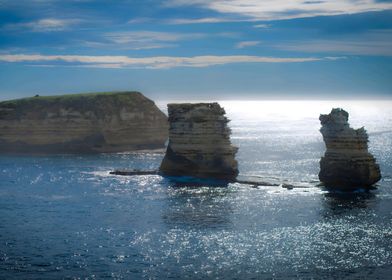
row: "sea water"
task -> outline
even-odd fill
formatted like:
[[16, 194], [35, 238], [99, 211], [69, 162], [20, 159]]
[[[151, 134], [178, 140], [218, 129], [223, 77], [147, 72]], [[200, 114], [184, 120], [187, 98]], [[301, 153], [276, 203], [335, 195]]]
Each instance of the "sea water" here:
[[[122, 168], [157, 169], [164, 154], [158, 151], [150, 152], [91, 155], [23, 156], [0, 156], [0, 279], [99, 279], [103, 278], [126, 279], [205, 278], [228, 279], [283, 279], [297, 277], [304, 279], [387, 279], [392, 272], [392, 101], [221, 101], [231, 121], [232, 141], [239, 149], [237, 157], [241, 175], [259, 177], [266, 181], [295, 184], [303, 187], [290, 190], [280, 187], [252, 187], [236, 183], [225, 186], [208, 186], [179, 183], [156, 175], [125, 177], [108, 175], [109, 171]], [[380, 165], [383, 178], [371, 192], [361, 190], [351, 193], [329, 192], [318, 185], [319, 160], [325, 149], [319, 130], [319, 113], [329, 113], [333, 107], [342, 107], [349, 112], [351, 127], [365, 126], [369, 134], [369, 147]], [[167, 102], [158, 102], [163, 111]]]

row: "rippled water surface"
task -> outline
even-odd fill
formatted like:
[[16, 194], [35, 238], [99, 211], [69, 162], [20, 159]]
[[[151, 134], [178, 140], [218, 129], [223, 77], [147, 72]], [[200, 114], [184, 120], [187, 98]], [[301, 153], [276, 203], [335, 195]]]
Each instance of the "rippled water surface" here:
[[[239, 184], [217, 187], [182, 185], [158, 176], [119, 177], [108, 175], [109, 170], [120, 168], [156, 169], [164, 154], [157, 152], [87, 156], [0, 156], [0, 279], [107, 278], [124, 278], [128, 279], [149, 278], [160, 279], [164, 278], [279, 279], [298, 277], [302, 279], [338, 278], [355, 279], [387, 279], [392, 273], [392, 121], [392, 102], [312, 102], [308, 101], [272, 102], [221, 102], [231, 120], [232, 142], [239, 147], [238, 159], [241, 174], [261, 177], [264, 181], [296, 183], [304, 187], [290, 190], [279, 187], [251, 187]], [[319, 131], [318, 113], [328, 113], [333, 106], [341, 106], [350, 112], [350, 121], [353, 127], [366, 126], [370, 137], [370, 149], [380, 164], [383, 176], [376, 191], [351, 193], [330, 193], [317, 186], [318, 160], [325, 150]]]

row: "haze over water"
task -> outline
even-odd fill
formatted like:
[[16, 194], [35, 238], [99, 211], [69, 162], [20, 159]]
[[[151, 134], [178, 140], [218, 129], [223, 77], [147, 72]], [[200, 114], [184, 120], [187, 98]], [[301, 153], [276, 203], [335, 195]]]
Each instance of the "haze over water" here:
[[[109, 171], [120, 168], [157, 169], [163, 156], [161, 152], [109, 154], [90, 156], [69, 155], [49, 156], [0, 156], [0, 278], [8, 279], [97, 278], [207, 278], [231, 279], [288, 278], [297, 276], [302, 279], [321, 278], [365, 279], [372, 278], [386, 279], [392, 271], [392, 120], [392, 101], [348, 101], [220, 101], [231, 121], [232, 141], [239, 149], [237, 158], [241, 175], [260, 176], [264, 181], [296, 184], [304, 187], [290, 190], [279, 187], [262, 187], [254, 188], [236, 183], [218, 187], [179, 185], [169, 179], [155, 176], [119, 177], [108, 175]], [[319, 161], [325, 149], [319, 129], [319, 113], [329, 113], [333, 107], [341, 107], [350, 113], [349, 123], [356, 129], [364, 125], [369, 134], [369, 148], [379, 163], [383, 177], [375, 191], [350, 193], [331, 193], [318, 186]], [[158, 102], [159, 107], [164, 110], [167, 102]]]

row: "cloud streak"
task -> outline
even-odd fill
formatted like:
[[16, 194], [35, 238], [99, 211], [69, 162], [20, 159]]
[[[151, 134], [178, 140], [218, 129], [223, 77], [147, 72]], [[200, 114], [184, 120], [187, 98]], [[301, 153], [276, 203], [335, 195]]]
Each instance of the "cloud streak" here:
[[82, 44], [89, 47], [102, 48], [108, 48], [140, 50], [177, 47], [180, 42], [187, 41], [193, 41], [210, 37], [215, 37], [232, 38], [237, 36], [237, 34], [228, 32], [216, 33], [191, 33], [169, 32], [145, 31], [142, 30], [138, 31], [112, 32], [103, 34], [97, 41], [82, 41]]
[[242, 56], [238, 55], [228, 56], [219, 56], [209, 55], [203, 56], [183, 57], [161, 56], [136, 58], [125, 56], [92, 56], [70, 55], [51, 55], [29, 54], [4, 54], [0, 56], [0, 62], [17, 63], [26, 63], [51, 65], [62, 66], [92, 67], [103, 68], [138, 68], [165, 69], [179, 67], [206, 67], [216, 65], [220, 65], [236, 63], [289, 63], [312, 62], [326, 60], [335, 60], [340, 58], [332, 57], [326, 57], [322, 58], [312, 57], [292, 58], [282, 57]]
[[169, 19], [164, 21], [165, 24], [179, 25], [188, 24], [201, 24], [222, 23], [227, 23], [242, 22], [247, 21], [245, 22], [250, 22], [257, 21], [257, 19], [243, 18], [233, 18], [213, 17], [205, 17], [203, 18], [179, 18]]
[[170, 24], [176, 25], [187, 24], [196, 24], [211, 23], [215, 23], [232, 22], [237, 20], [223, 19], [225, 18], [215, 18], [211, 17], [209, 18], [180, 18], [167, 20], [165, 23]]
[[360, 55], [383, 56], [392, 56], [392, 29], [386, 30], [377, 30], [369, 31], [358, 36], [349, 36], [326, 39], [298, 41], [287, 41], [283, 43], [274, 45], [273, 47], [281, 50], [302, 52], [309, 53], [331, 53], [341, 55]]
[[236, 48], [240, 49], [243, 48], [256, 46], [260, 44], [260, 41], [243, 41], [241, 42], [240, 42], [236, 44]]
[[3, 29], [8, 30], [30, 30], [34, 32], [50, 32], [67, 30], [68, 29], [72, 26], [77, 24], [81, 22], [81, 20], [77, 19], [63, 19], [49, 18], [46, 18], [35, 21], [18, 23], [8, 24], [3, 27]]
[[235, 14], [248, 17], [254, 19], [266, 21], [321, 16], [327, 16], [347, 14], [352, 14], [376, 11], [388, 10], [392, 9], [392, 3], [388, 1], [366, 0], [339, 0], [317, 1], [291, 0], [217, 0], [213, 1], [207, 0], [168, 0], [166, 3], [167, 6], [197, 6], [215, 11], [224, 14]]
[[261, 28], [266, 29], [264, 28], [269, 28], [272, 26], [269, 24], [257, 24], [252, 26], [255, 28]]
[[189, 35], [191, 34], [173, 33], [164, 32], [146, 31], [130, 31], [126, 32], [114, 32], [103, 34], [102, 40], [98, 42], [88, 41], [84, 43], [85, 45], [95, 47], [130, 49], [136, 50], [164, 48], [175, 47], [175, 43], [179, 41], [192, 39], [204, 37], [204, 34], [197, 34]]

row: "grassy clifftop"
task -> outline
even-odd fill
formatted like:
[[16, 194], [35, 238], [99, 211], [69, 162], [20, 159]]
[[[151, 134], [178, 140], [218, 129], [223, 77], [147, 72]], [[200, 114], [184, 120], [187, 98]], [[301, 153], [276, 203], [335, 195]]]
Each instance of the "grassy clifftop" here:
[[129, 91], [125, 92], [105, 92], [93, 93], [71, 94], [55, 96], [38, 96], [18, 99], [0, 102], [0, 118], [11, 118], [16, 117], [18, 118], [27, 113], [34, 111], [36, 116], [44, 113], [50, 111], [58, 111], [60, 108], [76, 110], [81, 112], [88, 111], [94, 112], [98, 117], [102, 114], [114, 113], [123, 107], [127, 107], [129, 109], [142, 109], [151, 110], [154, 106], [154, 102], [147, 98], [139, 92], [133, 91]]
[[67, 103], [78, 102], [81, 100], [87, 101], [92, 101], [98, 99], [112, 98], [115, 97], [120, 100], [128, 101], [130, 97], [137, 99], [141, 98], [146, 99], [140, 92], [134, 91], [122, 91], [120, 92], [97, 92], [87, 93], [71, 94], [48, 96], [42, 96], [36, 95], [38, 96], [2, 101], [0, 103], [0, 107], [5, 106], [5, 107], [12, 106], [19, 106], [28, 103], [40, 103], [44, 104], [53, 103]]

